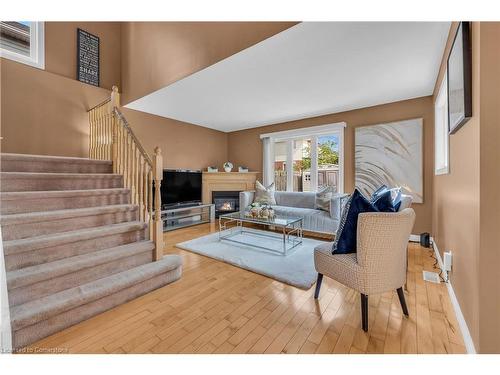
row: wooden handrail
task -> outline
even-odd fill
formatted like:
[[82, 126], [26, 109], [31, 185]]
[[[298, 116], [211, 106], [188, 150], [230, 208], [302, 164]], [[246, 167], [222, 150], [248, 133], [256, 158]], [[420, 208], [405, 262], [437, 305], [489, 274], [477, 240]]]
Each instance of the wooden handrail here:
[[160, 148], [156, 146], [153, 160], [148, 154], [134, 133], [124, 115], [120, 110], [119, 93], [116, 86], [112, 89], [111, 97], [89, 110], [90, 137], [89, 142], [89, 155], [90, 159], [109, 160], [113, 161], [113, 172], [123, 175], [125, 188], [130, 189], [131, 203], [139, 205], [139, 218], [148, 224], [149, 229], [148, 234], [155, 244], [154, 259], [159, 260], [163, 255], [163, 227], [161, 217], [161, 185], [163, 173], [163, 162]]
[[124, 127], [136, 143], [141, 153], [151, 167], [153, 166], [153, 163], [150, 157], [144, 149], [133, 131], [130, 127], [128, 122], [122, 113], [117, 107], [114, 108], [115, 114], [123, 125]]
[[87, 112], [89, 112], [95, 109], [96, 108], [101, 106], [105, 104], [110, 102], [111, 100], [110, 96], [109, 98], [107, 98], [93, 107], [87, 110]]

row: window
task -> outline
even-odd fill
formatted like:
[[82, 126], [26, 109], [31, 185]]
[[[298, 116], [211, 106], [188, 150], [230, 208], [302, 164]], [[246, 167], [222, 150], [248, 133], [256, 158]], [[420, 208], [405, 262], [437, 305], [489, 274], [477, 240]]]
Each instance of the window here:
[[449, 145], [448, 122], [448, 112], [447, 81], [447, 75], [445, 71], [444, 78], [438, 93], [435, 104], [435, 175], [445, 174], [449, 173], [449, 154], [448, 149]]
[[44, 69], [44, 22], [27, 22], [5, 21], [0, 21], [0, 56], [6, 58], [32, 66], [42, 69]]
[[341, 123], [267, 134], [262, 135], [264, 151], [264, 184], [275, 183], [275, 189], [279, 191], [290, 191], [303, 192], [314, 191], [323, 186], [331, 186], [335, 192], [343, 192], [343, 132], [345, 124]]

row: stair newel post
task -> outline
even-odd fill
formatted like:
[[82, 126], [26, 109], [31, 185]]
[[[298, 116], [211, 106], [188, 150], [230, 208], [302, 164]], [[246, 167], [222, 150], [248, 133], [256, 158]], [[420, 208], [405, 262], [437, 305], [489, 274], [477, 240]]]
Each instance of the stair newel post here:
[[154, 255], [156, 260], [160, 260], [163, 256], [163, 224], [161, 218], [161, 185], [163, 174], [163, 161], [160, 147], [156, 147], [154, 151], [153, 170], [154, 176], [154, 205], [155, 203], [154, 212], [154, 235], [155, 251]]

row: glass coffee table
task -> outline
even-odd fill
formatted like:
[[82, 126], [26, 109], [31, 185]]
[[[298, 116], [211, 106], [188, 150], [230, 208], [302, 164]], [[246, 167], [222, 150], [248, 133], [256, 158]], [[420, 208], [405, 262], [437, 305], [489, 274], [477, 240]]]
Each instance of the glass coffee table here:
[[[303, 222], [301, 217], [276, 216], [271, 219], [249, 217], [243, 212], [233, 212], [235, 213], [226, 214], [219, 216], [219, 241], [227, 241], [241, 244], [285, 256], [293, 249], [301, 244], [303, 239]], [[277, 228], [280, 232], [263, 231], [245, 227], [244, 224], [257, 224], [264, 225], [269, 229], [272, 227]]]

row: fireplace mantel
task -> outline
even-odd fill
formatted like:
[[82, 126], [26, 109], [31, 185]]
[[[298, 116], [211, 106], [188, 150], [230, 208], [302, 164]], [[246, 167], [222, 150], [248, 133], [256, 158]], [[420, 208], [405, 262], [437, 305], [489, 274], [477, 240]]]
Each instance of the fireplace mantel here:
[[255, 186], [255, 182], [260, 172], [203, 172], [202, 183], [202, 195], [203, 203], [206, 204], [212, 203], [212, 191], [241, 191], [254, 190]]

